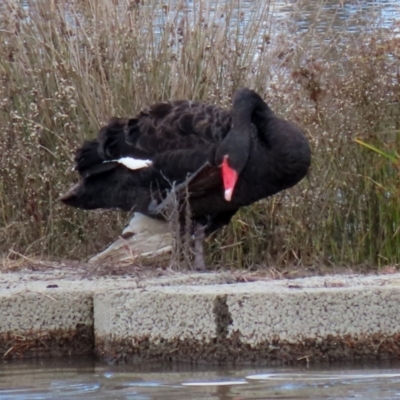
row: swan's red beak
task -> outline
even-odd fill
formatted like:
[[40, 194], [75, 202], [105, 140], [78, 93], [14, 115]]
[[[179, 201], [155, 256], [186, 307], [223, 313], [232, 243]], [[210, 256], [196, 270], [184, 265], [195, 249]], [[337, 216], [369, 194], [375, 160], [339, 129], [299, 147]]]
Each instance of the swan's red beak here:
[[222, 171], [222, 175], [224, 186], [224, 191], [225, 189], [224, 196], [226, 201], [231, 201], [231, 200], [233, 193], [238, 177], [238, 173], [228, 165], [228, 156], [226, 155], [223, 160], [222, 167], [221, 165]]

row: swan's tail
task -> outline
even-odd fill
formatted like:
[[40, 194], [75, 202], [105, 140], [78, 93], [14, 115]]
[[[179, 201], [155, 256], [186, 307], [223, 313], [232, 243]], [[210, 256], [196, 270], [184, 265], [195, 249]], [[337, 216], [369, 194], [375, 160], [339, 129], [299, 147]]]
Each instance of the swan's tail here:
[[[65, 204], [82, 209], [111, 208], [120, 208], [124, 210], [130, 210], [135, 203], [135, 198], [139, 193], [140, 174], [135, 174], [133, 170], [147, 167], [151, 164], [150, 160], [135, 160], [128, 157], [131, 147], [126, 143], [125, 134], [126, 119], [112, 118], [108, 124], [100, 129], [97, 139], [90, 141], [85, 141], [75, 154], [75, 168], [81, 176], [81, 180], [59, 199]], [[136, 162], [132, 168], [132, 161]]]
[[[102, 168], [101, 173], [93, 173], [78, 182], [78, 183], [71, 187], [69, 191], [58, 199], [65, 204], [77, 208], [89, 210], [96, 209], [121, 209], [128, 212], [134, 208], [138, 211], [146, 211], [150, 200], [150, 194], [148, 188], [140, 186], [141, 174], [126, 168], [117, 162], [100, 164], [99, 168]], [[109, 170], [105, 171], [104, 166], [108, 166]]]

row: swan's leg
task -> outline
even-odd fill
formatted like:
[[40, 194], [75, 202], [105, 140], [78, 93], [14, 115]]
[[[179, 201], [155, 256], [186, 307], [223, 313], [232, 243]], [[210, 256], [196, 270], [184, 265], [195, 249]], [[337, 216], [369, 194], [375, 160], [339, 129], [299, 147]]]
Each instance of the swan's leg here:
[[205, 271], [206, 269], [205, 261], [204, 256], [204, 250], [205, 230], [205, 226], [202, 225], [197, 223], [195, 226], [194, 235], [194, 260], [193, 265], [195, 270], [198, 271]]

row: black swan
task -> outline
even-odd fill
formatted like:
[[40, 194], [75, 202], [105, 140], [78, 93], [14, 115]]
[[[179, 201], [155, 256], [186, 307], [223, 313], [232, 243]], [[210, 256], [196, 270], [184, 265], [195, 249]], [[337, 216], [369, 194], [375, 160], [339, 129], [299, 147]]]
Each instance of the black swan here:
[[83, 209], [118, 208], [128, 211], [133, 210], [153, 218], [165, 218], [165, 209], [172, 196], [182, 202], [188, 200], [193, 226], [192, 231], [195, 235], [195, 267], [204, 270], [204, 262], [202, 250], [204, 236], [229, 223], [232, 217], [240, 207], [246, 206], [295, 185], [307, 174], [311, 159], [309, 143], [301, 129], [292, 123], [277, 117], [257, 93], [249, 89], [241, 89], [234, 94], [232, 110], [224, 110], [218, 107], [193, 101], [175, 101], [153, 105], [133, 118], [113, 118], [100, 131], [96, 140], [85, 142], [76, 154], [75, 163], [82, 180], [60, 199], [66, 204]]

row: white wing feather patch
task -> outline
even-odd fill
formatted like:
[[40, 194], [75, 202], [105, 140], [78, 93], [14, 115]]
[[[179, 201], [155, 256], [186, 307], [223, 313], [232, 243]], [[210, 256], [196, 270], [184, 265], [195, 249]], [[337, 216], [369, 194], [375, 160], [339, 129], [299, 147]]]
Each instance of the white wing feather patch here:
[[148, 159], [146, 160], [139, 159], [135, 159], [131, 157], [124, 157], [117, 160], [108, 160], [103, 162], [117, 162], [123, 165], [132, 170], [140, 169], [148, 167], [152, 165], [152, 161]]

